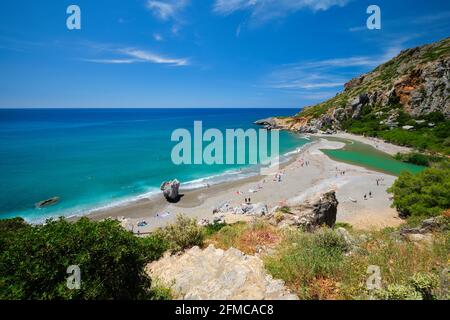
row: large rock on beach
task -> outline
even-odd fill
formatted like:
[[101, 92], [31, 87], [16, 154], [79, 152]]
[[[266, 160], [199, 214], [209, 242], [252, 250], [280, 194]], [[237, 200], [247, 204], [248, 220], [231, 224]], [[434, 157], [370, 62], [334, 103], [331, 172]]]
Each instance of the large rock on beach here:
[[182, 196], [179, 194], [180, 182], [176, 179], [172, 181], [167, 181], [163, 183], [162, 184], [160, 188], [163, 192], [163, 194], [167, 201], [174, 203], [178, 202]]

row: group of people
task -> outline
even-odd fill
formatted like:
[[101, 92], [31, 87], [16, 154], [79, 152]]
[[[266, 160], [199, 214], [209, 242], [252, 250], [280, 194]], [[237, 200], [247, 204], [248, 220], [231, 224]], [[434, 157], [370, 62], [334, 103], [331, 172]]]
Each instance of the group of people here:
[[376, 179], [376, 183], [378, 187], [382, 181], [383, 182], [384, 182], [384, 178], [382, 177], [378, 179]]
[[369, 198], [373, 198], [372, 192], [370, 191], [367, 197], [367, 194], [364, 194], [364, 200], [367, 200], [369, 195]]

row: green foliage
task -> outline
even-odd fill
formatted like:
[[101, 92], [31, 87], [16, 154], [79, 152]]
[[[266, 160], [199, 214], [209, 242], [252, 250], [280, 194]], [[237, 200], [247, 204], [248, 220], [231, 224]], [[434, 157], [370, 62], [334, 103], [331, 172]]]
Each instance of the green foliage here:
[[204, 227], [204, 233], [207, 237], [211, 236], [215, 234], [228, 225], [225, 223], [215, 223], [213, 224], [208, 224], [208, 225]]
[[351, 224], [343, 222], [336, 222], [334, 226], [333, 227], [334, 231], [335, 230], [339, 228], [343, 228], [347, 230], [352, 230], [353, 228]]
[[430, 166], [434, 162], [442, 161], [443, 157], [437, 157], [419, 153], [415, 152], [410, 152], [412, 153], [399, 153], [395, 156], [394, 157], [395, 159], [403, 162], [410, 163], [422, 166]]
[[[143, 253], [144, 247], [138, 238], [122, 228], [118, 222], [109, 220], [94, 223], [85, 217], [74, 223], [70, 223], [64, 220], [49, 221], [44, 225], [21, 227], [9, 239], [4, 248], [0, 253], [0, 299], [142, 299], [150, 297], [150, 280], [144, 271], [144, 267], [148, 261]], [[81, 290], [71, 290], [67, 288], [67, 268], [72, 265], [78, 265], [81, 271]], [[5, 222], [11, 225], [13, 229], [18, 226], [15, 222]]]
[[203, 228], [199, 226], [196, 219], [191, 219], [182, 215], [178, 215], [177, 218], [176, 223], [170, 225], [163, 229], [160, 229], [154, 234], [158, 237], [167, 241], [169, 248], [173, 253], [176, 252], [185, 250], [194, 246], [203, 246], [204, 238]]
[[423, 300], [432, 300], [436, 299], [435, 295], [433, 291], [437, 289], [439, 285], [439, 279], [436, 275], [427, 273], [416, 273], [410, 280], [410, 286], [417, 292], [421, 295]]
[[412, 287], [403, 285], [393, 285], [389, 285], [386, 289], [382, 289], [378, 290], [374, 293], [374, 297], [379, 300], [423, 300], [419, 292], [415, 291]]
[[[445, 116], [440, 112], [434, 112], [418, 119], [414, 119], [409, 115], [403, 111], [401, 105], [390, 105], [387, 110], [398, 109], [398, 116], [397, 120], [399, 128], [389, 129], [382, 121], [386, 120], [385, 117], [377, 115], [379, 109], [375, 108], [366, 108], [365, 113], [360, 120], [350, 119], [342, 122], [341, 128], [351, 133], [381, 138], [389, 142], [399, 145], [412, 147], [421, 150], [429, 150], [437, 153], [450, 154], [450, 142], [449, 138], [450, 126], [450, 120], [446, 120]], [[405, 125], [412, 125], [415, 129], [411, 131], [400, 128]], [[416, 120], [425, 120], [425, 123], [416, 123]], [[429, 127], [428, 123], [434, 123], [435, 127]]]
[[394, 195], [394, 200], [393, 204], [397, 209], [401, 216], [406, 217], [412, 216], [429, 217], [436, 216], [440, 214], [445, 210], [450, 208], [450, 166], [445, 166], [442, 168], [429, 168], [415, 175], [408, 172], [403, 172], [388, 191]]
[[317, 105], [305, 108], [296, 116], [305, 117], [309, 117], [316, 118], [322, 115], [327, 112], [330, 108], [335, 107], [344, 107], [347, 102], [349, 98], [347, 94], [346, 93], [342, 93], [324, 102]]
[[287, 206], [284, 206], [280, 208], [279, 211], [286, 214], [290, 214], [291, 209]]
[[162, 237], [157, 234], [152, 234], [147, 237], [139, 238], [139, 240], [142, 246], [142, 252], [144, 257], [146, 261], [153, 261], [157, 260], [162, 257], [164, 253], [170, 248], [170, 244], [168, 240]]
[[347, 245], [344, 239], [339, 235], [330, 229], [321, 229], [313, 234], [305, 233], [298, 230], [288, 232], [286, 240], [279, 249], [277, 254], [266, 259], [266, 267], [271, 274], [276, 278], [280, 278], [288, 282], [297, 283], [300, 288], [299, 292], [300, 297], [306, 299], [313, 298], [307, 287], [314, 281], [319, 278], [331, 277], [336, 271], [341, 269], [344, 258], [344, 254], [347, 249]]
[[171, 289], [161, 284], [160, 284], [158, 280], [152, 282], [152, 285], [150, 293], [151, 300], [162, 300], [164, 301], [173, 299], [173, 295]]
[[416, 273], [409, 279], [408, 283], [404, 285], [394, 284], [389, 285], [386, 289], [377, 290], [374, 294], [375, 298], [382, 300], [435, 300], [436, 296], [434, 292], [439, 286], [439, 280], [437, 276], [433, 274], [425, 273]]
[[424, 166], [429, 166], [430, 164], [428, 157], [426, 155], [414, 152], [415, 153], [402, 154], [398, 153], [394, 158], [400, 161], [414, 164]]
[[0, 251], [3, 251], [8, 244], [12, 241], [16, 233], [20, 230], [22, 230], [31, 227], [21, 218], [12, 218], [14, 219], [10, 219], [0, 220]]

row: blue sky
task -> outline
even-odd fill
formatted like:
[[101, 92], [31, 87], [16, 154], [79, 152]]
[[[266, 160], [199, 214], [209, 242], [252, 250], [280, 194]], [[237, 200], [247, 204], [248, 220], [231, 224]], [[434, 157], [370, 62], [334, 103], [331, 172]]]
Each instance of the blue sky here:
[[[450, 37], [450, 1], [422, 0], [383, 0], [375, 1], [353, 0], [147, 0], [40, 0], [6, 0], [0, 2], [0, 108], [36, 107], [48, 108], [133, 107], [301, 107], [319, 102], [333, 96], [342, 89], [344, 83], [353, 77], [368, 71], [397, 54], [403, 49]], [[371, 4], [379, 5], [382, 12], [382, 30], [369, 30], [365, 27], [367, 18], [366, 9]], [[70, 31], [66, 28], [66, 8], [74, 3], [81, 8], [82, 29]]]

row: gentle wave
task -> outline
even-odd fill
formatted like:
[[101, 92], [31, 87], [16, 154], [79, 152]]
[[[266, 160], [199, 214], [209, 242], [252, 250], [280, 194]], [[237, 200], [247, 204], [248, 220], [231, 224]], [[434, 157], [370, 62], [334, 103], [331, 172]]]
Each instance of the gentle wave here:
[[[156, 196], [160, 193], [160, 189], [152, 187], [144, 193], [137, 195], [129, 196], [125, 196], [121, 199], [110, 201], [105, 204], [99, 204], [92, 206], [80, 206], [77, 208], [73, 208], [63, 210], [56, 214], [50, 214], [46, 217], [32, 218], [25, 218], [29, 223], [38, 224], [45, 222], [47, 218], [58, 216], [63, 216], [67, 218], [74, 218], [84, 216], [101, 211], [125, 206], [143, 199], [150, 199]], [[241, 169], [233, 169], [220, 173], [192, 180], [182, 183], [182, 190], [196, 190], [223, 183], [242, 180], [251, 177], [258, 176], [262, 165], [253, 165], [245, 167]], [[279, 157], [279, 164], [285, 163], [304, 150], [304, 149], [312, 143], [308, 142], [300, 147], [285, 153]]]

